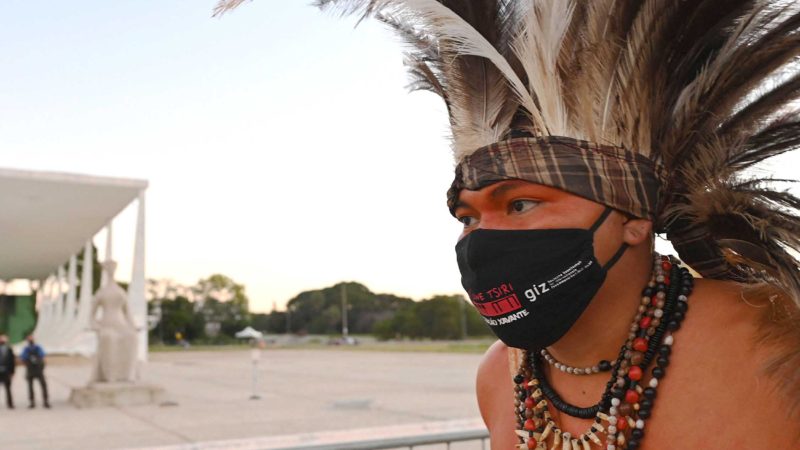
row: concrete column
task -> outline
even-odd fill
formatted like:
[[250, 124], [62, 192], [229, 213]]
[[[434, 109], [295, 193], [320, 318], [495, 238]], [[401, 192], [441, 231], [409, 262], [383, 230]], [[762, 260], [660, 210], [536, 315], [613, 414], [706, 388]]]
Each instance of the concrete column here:
[[76, 321], [78, 330], [84, 330], [88, 328], [89, 324], [89, 317], [91, 310], [93, 278], [93, 250], [92, 241], [91, 239], [86, 242], [84, 249], [84, 257], [83, 270], [81, 276], [81, 290]]
[[35, 327], [32, 333], [37, 340], [42, 333], [41, 330], [42, 324], [45, 319], [45, 315], [44, 311], [46, 300], [46, 294], [47, 284], [45, 279], [40, 285], [36, 293], [35, 307], [37, 314], [37, 319]]
[[50, 333], [53, 315], [53, 309], [55, 305], [53, 298], [54, 282], [51, 274], [43, 283], [38, 304], [38, 314], [37, 323], [33, 334], [35, 339], [40, 342], [46, 342]]
[[[106, 228], [107, 233], [106, 238], [106, 243], [104, 261], [113, 260], [113, 237], [112, 222], [109, 222]], [[103, 268], [101, 286], [108, 282], [108, 275]]]
[[65, 310], [64, 316], [65, 324], [65, 334], [63, 338], [67, 339], [72, 337], [75, 331], [77, 307], [77, 259], [76, 255], [72, 255], [70, 258], [67, 274], [67, 286]]
[[129, 301], [129, 307], [135, 323], [138, 328], [138, 359], [143, 362], [147, 361], [148, 347], [148, 338], [147, 307], [145, 295], [145, 193], [143, 189], [139, 194], [135, 241], [131, 280], [128, 291]]
[[[55, 311], [53, 329], [55, 330], [64, 326], [64, 288], [65, 272], [63, 266], [60, 266], [57, 271], [55, 303]], [[53, 337], [58, 337], [57, 334]]]

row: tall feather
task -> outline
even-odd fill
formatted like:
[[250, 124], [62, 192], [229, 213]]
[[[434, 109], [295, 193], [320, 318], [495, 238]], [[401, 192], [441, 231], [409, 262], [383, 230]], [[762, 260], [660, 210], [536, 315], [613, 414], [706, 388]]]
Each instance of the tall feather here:
[[[442, 77], [436, 80], [441, 86], [443, 78], [448, 89], [447, 99], [453, 133], [455, 157], [459, 159], [481, 147], [500, 140], [517, 112], [517, 105], [521, 106], [530, 119], [532, 128], [540, 133], [547, 133], [547, 127], [539, 108], [526, 85], [514, 69], [519, 62], [507, 59], [511, 52], [498, 50], [497, 44], [508, 51], [511, 42], [502, 42], [505, 33], [494, 33], [498, 28], [498, 18], [513, 16], [513, 9], [504, 1], [480, 1], [481, 8], [475, 8], [472, 2], [439, 2], [432, 0], [319, 0], [315, 4], [323, 9], [330, 9], [345, 14], [369, 15], [379, 12], [386, 17], [393, 17], [393, 23], [423, 28], [438, 41]], [[426, 59], [412, 56], [416, 76], [435, 71], [422, 69], [419, 63]], [[449, 3], [465, 16], [472, 19], [472, 24], [444, 4]], [[490, 30], [496, 39], [493, 44], [486, 36]], [[480, 20], [487, 17], [491, 18], [490, 22], [481, 27]], [[407, 36], [407, 32], [400, 32], [401, 36]], [[475, 26], [483, 29], [483, 35]]]
[[215, 7], [213, 11], [213, 17], [220, 17], [227, 12], [233, 10], [239, 6], [247, 0], [220, 0]]
[[[794, 198], [787, 193], [770, 197], [766, 179], [754, 184], [743, 173], [770, 157], [799, 148], [800, 118], [800, 1], [700, 0], [690, 2], [667, 0], [472, 0], [316, 0], [317, 7], [350, 15], [377, 16], [396, 31], [410, 47], [406, 59], [413, 77], [410, 88], [430, 90], [445, 99], [450, 115], [457, 161], [484, 145], [500, 140], [513, 128], [541, 135], [563, 134], [627, 148], [649, 157], [671, 174], [664, 189], [668, 193], [658, 225], [663, 229], [677, 222], [708, 226], [720, 218], [741, 219], [749, 228], [738, 241], [770, 248], [775, 270], [768, 278], [800, 299], [796, 270], [800, 265], [787, 249], [797, 245], [790, 235], [800, 223]], [[731, 260], [731, 272], [742, 276], [749, 261], [741, 256]], [[215, 11], [218, 15], [239, 5], [244, 0], [222, 0]], [[773, 213], [782, 217], [779, 228], [763, 228], [764, 218]], [[732, 238], [719, 239], [721, 253]], [[759, 281], [759, 273], [751, 272], [751, 281]], [[745, 211], [744, 204], [757, 205]]]
[[563, 40], [571, 20], [575, 5], [573, 0], [565, 0], [561, 2], [537, 2], [525, 17], [522, 30], [513, 48], [527, 75], [530, 91], [535, 94], [541, 109], [542, 118], [547, 123], [549, 131], [555, 135], [572, 136], [578, 134], [578, 130], [571, 126], [563, 96], [561, 75], [558, 71], [558, 60]]
[[[703, 275], [746, 283], [781, 308], [779, 324], [772, 323], [766, 335], [800, 342], [800, 198], [776, 188], [774, 180], [756, 177], [754, 169], [770, 157], [800, 149], [800, 1], [794, 0], [380, 0], [316, 0], [318, 7], [360, 17], [377, 16], [395, 30], [409, 46], [406, 60], [413, 78], [410, 88], [430, 90], [443, 98], [450, 114], [456, 160], [520, 130], [536, 135], [563, 135], [626, 148], [649, 158], [668, 174], [656, 227], [675, 236], [698, 230], [707, 236], [707, 243], [727, 264]], [[775, 360], [793, 363], [780, 372], [793, 396], [800, 390], [800, 351]], [[222, 0], [215, 11], [217, 15], [239, 5], [244, 0]]]

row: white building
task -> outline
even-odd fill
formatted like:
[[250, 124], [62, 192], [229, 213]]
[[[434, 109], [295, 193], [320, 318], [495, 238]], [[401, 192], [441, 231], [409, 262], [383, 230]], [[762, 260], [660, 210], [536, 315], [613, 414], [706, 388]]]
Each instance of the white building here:
[[89, 328], [92, 296], [91, 289], [82, 289], [78, 299], [77, 286], [93, 286], [92, 264], [86, 264], [87, 270], [77, 273], [76, 255], [85, 250], [87, 262], [92, 260], [92, 241], [103, 228], [107, 229], [105, 255], [111, 257], [111, 223], [131, 202], [138, 201], [137, 223], [131, 241], [134, 248], [132, 270], [128, 292], [129, 306], [139, 331], [139, 360], [147, 359], [147, 307], [145, 297], [145, 191], [148, 185], [146, 181], [49, 172], [0, 169], [0, 277], [4, 290], [12, 279], [15, 285], [24, 279], [35, 292], [38, 317], [33, 335], [47, 352], [90, 355], [96, 351], [96, 336]]

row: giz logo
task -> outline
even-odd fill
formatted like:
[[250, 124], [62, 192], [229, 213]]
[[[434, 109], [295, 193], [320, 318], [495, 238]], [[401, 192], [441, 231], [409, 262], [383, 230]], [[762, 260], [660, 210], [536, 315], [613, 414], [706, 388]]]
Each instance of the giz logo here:
[[536, 301], [538, 297], [544, 293], [549, 291], [551, 289], [548, 288], [546, 283], [541, 283], [539, 284], [534, 284], [531, 288], [524, 291], [524, 295], [532, 302]]

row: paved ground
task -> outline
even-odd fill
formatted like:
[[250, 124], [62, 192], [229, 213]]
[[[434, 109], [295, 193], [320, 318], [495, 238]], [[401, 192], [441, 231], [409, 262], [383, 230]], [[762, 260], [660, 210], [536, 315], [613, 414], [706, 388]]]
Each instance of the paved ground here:
[[[0, 401], [0, 450], [60, 449], [111, 449], [169, 445], [358, 428], [391, 426], [457, 419], [473, 419], [479, 416], [474, 395], [474, 377], [480, 354], [409, 353], [330, 350], [280, 350], [264, 350], [259, 370], [261, 400], [251, 400], [251, 363], [249, 351], [169, 352], [152, 354], [144, 373], [144, 380], [166, 388], [169, 401], [161, 405], [120, 408], [76, 409], [67, 403], [71, 387], [86, 385], [91, 364], [85, 359], [51, 357], [47, 370], [53, 409], [27, 409], [27, 389], [22, 370], [17, 373], [13, 387], [17, 409], [9, 412]], [[453, 445], [452, 449], [481, 448], [474, 444]]]

